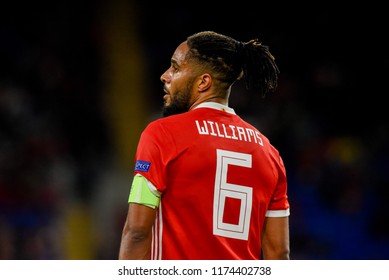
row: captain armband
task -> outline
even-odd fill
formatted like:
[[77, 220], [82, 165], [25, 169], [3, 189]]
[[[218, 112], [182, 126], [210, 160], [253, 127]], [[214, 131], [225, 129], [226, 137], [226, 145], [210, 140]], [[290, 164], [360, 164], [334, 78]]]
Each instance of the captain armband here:
[[153, 184], [140, 174], [136, 174], [134, 177], [129, 195], [128, 202], [141, 204], [149, 207], [154, 208], [158, 207], [160, 202], [160, 194], [153, 185]]

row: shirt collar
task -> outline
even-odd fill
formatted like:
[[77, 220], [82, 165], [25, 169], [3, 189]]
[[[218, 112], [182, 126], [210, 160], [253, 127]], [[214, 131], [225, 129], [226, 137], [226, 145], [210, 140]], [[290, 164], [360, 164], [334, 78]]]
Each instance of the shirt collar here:
[[231, 108], [225, 105], [215, 102], [203, 102], [194, 108], [194, 109], [203, 108], [209, 108], [218, 110], [226, 112], [233, 114], [236, 114], [234, 110], [234, 109]]

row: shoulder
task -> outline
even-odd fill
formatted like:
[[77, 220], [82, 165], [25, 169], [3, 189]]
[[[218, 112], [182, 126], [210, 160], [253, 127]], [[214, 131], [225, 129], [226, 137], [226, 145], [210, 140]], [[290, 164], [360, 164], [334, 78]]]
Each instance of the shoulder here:
[[181, 113], [183, 114], [179, 114], [166, 117], [162, 117], [158, 119], [151, 121], [145, 128], [142, 133], [144, 135], [150, 135], [153, 137], [158, 138], [162, 138], [171, 137], [168, 135], [174, 135], [179, 131], [185, 128], [186, 122], [187, 124], [187, 118], [184, 116], [188, 113]]
[[179, 127], [192, 119], [195, 112], [193, 111], [183, 113], [169, 116], [165, 117], [162, 117], [151, 122], [147, 125], [146, 129], [157, 129], [157, 128], [161, 129], [165, 128], [166, 129], [171, 128], [175, 128]]
[[154, 129], [166, 127], [171, 126], [177, 124], [178, 121], [179, 123], [182, 117], [180, 116], [184, 114], [178, 114], [176, 115], [169, 116], [167, 117], [163, 117], [156, 119], [152, 121], [147, 125], [145, 129]]

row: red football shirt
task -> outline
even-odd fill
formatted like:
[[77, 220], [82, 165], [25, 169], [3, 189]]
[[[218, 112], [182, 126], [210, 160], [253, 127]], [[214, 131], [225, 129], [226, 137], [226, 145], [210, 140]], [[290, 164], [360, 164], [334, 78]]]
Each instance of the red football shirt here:
[[254, 127], [239, 117], [232, 109], [217, 103], [207, 102], [188, 112], [159, 119], [150, 123], [142, 133], [137, 149], [135, 172], [144, 175], [162, 194], [157, 216], [153, 231], [152, 259], [180, 259], [189, 260], [202, 259], [241, 259], [248, 260], [261, 258], [261, 240], [260, 236], [265, 216], [281, 217], [289, 215], [289, 204], [287, 194], [287, 184], [285, 168], [278, 152], [270, 143], [268, 139]]

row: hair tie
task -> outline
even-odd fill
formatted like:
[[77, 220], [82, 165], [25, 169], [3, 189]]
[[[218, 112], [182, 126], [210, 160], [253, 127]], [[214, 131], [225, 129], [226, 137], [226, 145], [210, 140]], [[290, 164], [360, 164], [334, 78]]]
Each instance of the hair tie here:
[[244, 51], [245, 45], [245, 43], [241, 41], [237, 41], [236, 47], [236, 51], [239, 55], [240, 54]]
[[244, 62], [245, 52], [246, 43], [241, 41], [237, 41], [236, 46], [236, 50], [237, 56], [239, 60], [243, 60]]

